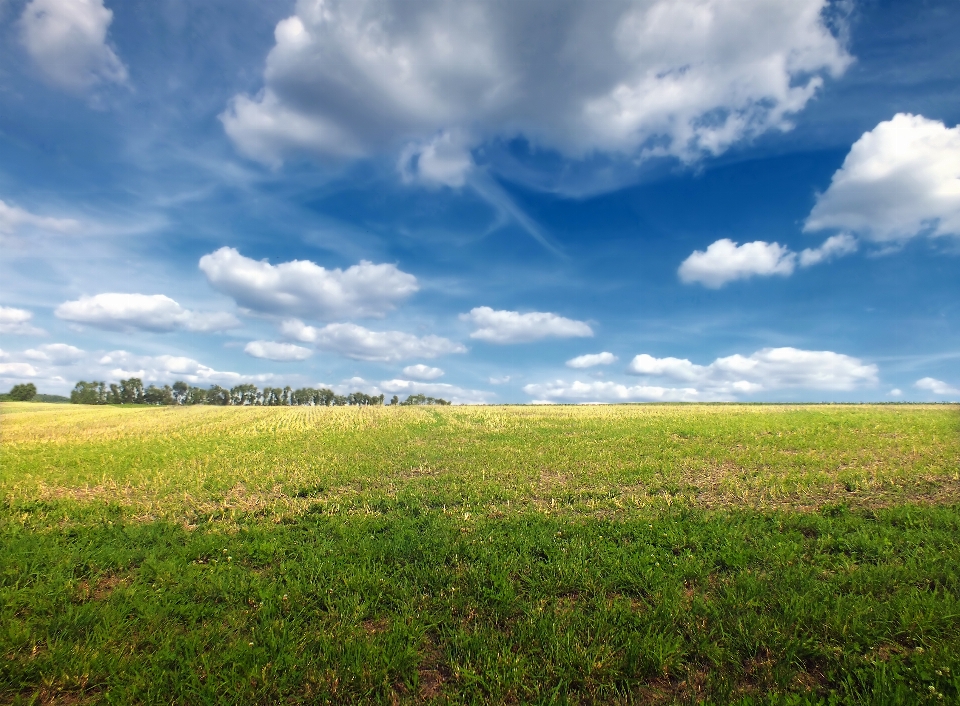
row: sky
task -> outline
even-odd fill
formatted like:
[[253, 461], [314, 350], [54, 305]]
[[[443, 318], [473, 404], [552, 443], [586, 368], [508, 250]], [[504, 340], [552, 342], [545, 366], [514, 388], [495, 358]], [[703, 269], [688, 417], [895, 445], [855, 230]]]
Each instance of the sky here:
[[466, 0], [308, 0], [264, 3], [235, 0], [0, 0], [0, 389], [31, 381], [44, 393], [67, 394], [80, 379], [113, 382], [135, 376], [154, 384], [320, 387], [390, 396], [421, 393], [463, 403], [565, 403], [707, 401], [947, 401], [960, 399], [960, 15], [957, 0], [556, 0], [519, 3]]

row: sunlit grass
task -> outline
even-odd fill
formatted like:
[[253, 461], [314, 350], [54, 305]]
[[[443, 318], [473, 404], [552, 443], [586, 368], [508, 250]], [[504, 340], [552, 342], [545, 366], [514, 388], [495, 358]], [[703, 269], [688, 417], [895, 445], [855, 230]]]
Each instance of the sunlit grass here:
[[67, 695], [77, 703], [471, 702], [648, 703], [940, 703], [958, 699], [960, 659], [960, 410], [954, 406], [693, 406], [366, 408], [103, 407], [3, 403], [0, 460], [0, 600], [0, 701], [46, 703]]

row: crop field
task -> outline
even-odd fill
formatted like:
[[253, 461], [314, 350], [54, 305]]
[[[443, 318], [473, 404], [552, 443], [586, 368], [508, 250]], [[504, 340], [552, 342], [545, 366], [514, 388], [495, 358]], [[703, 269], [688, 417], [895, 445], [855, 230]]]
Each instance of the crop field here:
[[960, 407], [944, 405], [817, 406], [683, 405], [579, 407], [130, 407], [5, 403], [0, 405], [0, 704], [564, 703], [577, 704], [960, 704]]

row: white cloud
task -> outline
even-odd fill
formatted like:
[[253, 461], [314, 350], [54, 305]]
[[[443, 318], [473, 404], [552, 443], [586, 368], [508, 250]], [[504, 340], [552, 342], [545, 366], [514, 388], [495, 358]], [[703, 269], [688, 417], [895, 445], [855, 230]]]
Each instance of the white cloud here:
[[702, 390], [707, 390], [722, 394], [748, 394], [786, 388], [799, 388], [821, 390], [846, 391], [877, 383], [877, 365], [863, 363], [857, 358], [829, 351], [810, 351], [788, 347], [763, 349], [748, 356], [734, 355], [717, 359], [707, 366], [697, 365], [686, 359], [670, 358], [656, 358], [646, 354], [637, 355], [629, 364], [628, 373], [656, 378], [665, 378], [689, 383]]
[[706, 251], [694, 251], [680, 266], [678, 272], [680, 279], [685, 283], [699, 283], [710, 288], [719, 288], [728, 282], [755, 276], [768, 276], [775, 275], [788, 276], [794, 272], [797, 255], [781, 244], [756, 241], [740, 245], [729, 239], [721, 239], [711, 244]]
[[693, 388], [673, 388], [644, 385], [630, 386], [607, 381], [595, 381], [587, 382], [575, 381], [568, 383], [561, 379], [550, 383], [524, 385], [523, 389], [525, 393], [535, 398], [534, 403], [565, 402], [629, 402], [652, 401], [672, 402], [681, 401], [701, 401], [712, 398], [703, 396], [699, 391]]
[[890, 390], [889, 395], [894, 397], [898, 397], [902, 396], [903, 393], [901, 389], [897, 388], [894, 388]]
[[37, 361], [54, 365], [68, 365], [76, 362], [82, 359], [86, 353], [83, 350], [71, 345], [62, 343], [40, 345], [35, 349], [29, 349], [25, 351], [23, 355], [28, 358]]
[[402, 371], [405, 376], [423, 381], [432, 380], [436, 379], [444, 375], [444, 371], [437, 367], [432, 367], [422, 364], [417, 364], [404, 367]]
[[76, 231], [80, 226], [79, 222], [73, 219], [57, 218], [34, 214], [22, 208], [12, 205], [0, 200], [0, 235], [10, 235], [24, 227], [30, 227], [62, 233]]
[[819, 248], [811, 249], [805, 249], [799, 253], [799, 263], [801, 267], [807, 267], [825, 262], [855, 252], [858, 248], [857, 240], [849, 234], [838, 234], [827, 239]]
[[0, 363], [0, 378], [35, 378], [39, 376], [39, 372], [30, 364], [19, 362], [14, 362], [10, 363]]
[[455, 404], [482, 404], [488, 402], [495, 395], [487, 391], [467, 389], [444, 383], [434, 383], [397, 379], [380, 382], [378, 389], [387, 394], [396, 394], [402, 399], [411, 394], [423, 394], [429, 396], [443, 398]]
[[111, 380], [133, 377], [138, 377], [149, 383], [164, 383], [176, 380], [182, 380], [192, 384], [218, 384], [230, 386], [242, 383], [260, 383], [272, 381], [276, 376], [272, 374], [244, 375], [234, 372], [216, 370], [188, 357], [167, 355], [153, 356], [140, 356], [121, 350], [108, 352], [98, 360], [101, 375]]
[[224, 247], [200, 259], [199, 266], [214, 288], [234, 298], [239, 305], [257, 311], [321, 319], [330, 319], [359, 316], [364, 317], [381, 317], [419, 289], [416, 277], [401, 271], [393, 264], [375, 264], [364, 261], [345, 270], [337, 269], [328, 270], [310, 261], [296, 260], [275, 265], [245, 257], [233, 248]]
[[948, 129], [943, 123], [920, 116], [900, 113], [863, 134], [851, 148], [841, 167], [834, 175], [827, 191], [820, 195], [803, 228], [808, 231], [836, 228], [848, 230], [864, 238], [880, 242], [904, 240], [926, 232], [932, 235], [960, 235], [960, 126]]
[[490, 384], [497, 385], [505, 384], [509, 382], [513, 377], [508, 375], [507, 376], [497, 377], [489, 377], [488, 380]]
[[261, 340], [248, 342], [243, 351], [252, 357], [277, 361], [301, 361], [310, 357], [313, 353], [307, 348], [293, 344]]
[[580, 0], [557, 3], [491, 3], [480, 0], [452, 0], [413, 4], [399, 0], [299, 0], [294, 14], [276, 25], [275, 44], [266, 61], [263, 90], [255, 96], [236, 95], [221, 117], [225, 130], [243, 154], [272, 165], [307, 152], [322, 156], [352, 157], [413, 143], [420, 156], [419, 177], [455, 186], [469, 167], [466, 152], [443, 152], [442, 135], [463, 131], [479, 140], [524, 135], [534, 143], [577, 158], [598, 152], [636, 156], [675, 155], [690, 161], [703, 153], [718, 154], [739, 140], [774, 129], [790, 129], [789, 115], [802, 109], [822, 85], [824, 75], [841, 75], [851, 59], [823, 19], [828, 0], [610, 0], [601, 4]]
[[930, 377], [925, 377], [915, 382], [914, 386], [919, 389], [928, 391], [938, 396], [955, 395], [960, 395], [960, 389], [951, 386], [946, 382]]
[[77, 300], [62, 303], [54, 312], [57, 318], [106, 329], [119, 330], [139, 329], [153, 331], [170, 331], [178, 329], [200, 332], [218, 331], [238, 326], [239, 322], [233, 315], [225, 312], [205, 313], [187, 310], [174, 300], [164, 295], [148, 295], [132, 293], [104, 293], [89, 297], [84, 296]]
[[21, 40], [27, 51], [46, 79], [52, 84], [71, 91], [82, 91], [103, 82], [124, 83], [127, 79], [127, 69], [106, 42], [107, 32], [113, 17], [113, 12], [105, 7], [102, 0], [31, 0], [25, 8], [20, 20]]
[[547, 338], [592, 337], [593, 332], [589, 325], [584, 322], [570, 319], [546, 312], [532, 312], [524, 314], [515, 311], [497, 310], [484, 306], [472, 309], [469, 313], [460, 315], [461, 320], [468, 321], [478, 328], [470, 334], [471, 338], [499, 344], [525, 343]]
[[359, 360], [390, 362], [413, 358], [432, 358], [446, 354], [467, 352], [462, 344], [434, 335], [421, 337], [398, 331], [372, 331], [353, 323], [339, 323], [329, 324], [321, 328], [306, 325], [301, 321], [293, 319], [282, 322], [281, 330], [284, 335], [300, 341], [312, 343], [321, 349], [336, 352], [347, 357]]
[[826, 262], [857, 251], [857, 240], [849, 234], [838, 234], [827, 239], [820, 247], [803, 249], [799, 254], [780, 244], [756, 241], [740, 245], [729, 239], [722, 239], [714, 242], [704, 251], [694, 251], [679, 267], [678, 274], [682, 282], [688, 284], [699, 283], [709, 288], [717, 289], [732, 281], [758, 276], [791, 276], [798, 264], [803, 268]]
[[443, 132], [428, 142], [421, 144], [412, 144], [403, 150], [398, 164], [403, 180], [408, 183], [416, 182], [429, 186], [445, 186], [456, 188], [464, 186], [468, 175], [475, 166], [470, 152], [468, 140], [459, 132]]
[[0, 334], [11, 335], [36, 335], [45, 334], [44, 330], [33, 326], [29, 323], [33, 316], [32, 312], [17, 308], [0, 306]]
[[567, 367], [580, 369], [587, 368], [599, 365], [608, 365], [617, 362], [618, 357], [609, 352], [602, 352], [598, 354], [586, 354], [571, 359], [566, 362]]

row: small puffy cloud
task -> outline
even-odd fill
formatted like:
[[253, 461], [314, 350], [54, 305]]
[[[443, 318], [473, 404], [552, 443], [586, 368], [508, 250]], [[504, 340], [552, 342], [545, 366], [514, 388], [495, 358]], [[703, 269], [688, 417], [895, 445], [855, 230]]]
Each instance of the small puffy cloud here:
[[71, 345], [62, 343], [40, 345], [35, 349], [29, 349], [25, 351], [23, 355], [28, 358], [37, 361], [54, 365], [69, 365], [77, 362], [83, 358], [85, 354], [83, 350]]
[[40, 335], [46, 333], [41, 329], [33, 326], [29, 323], [33, 316], [32, 312], [17, 308], [0, 306], [0, 334], [13, 335]]
[[756, 241], [740, 245], [729, 239], [722, 239], [714, 242], [704, 251], [695, 251], [679, 267], [678, 274], [682, 282], [687, 284], [698, 283], [713, 289], [718, 289], [729, 282], [759, 276], [787, 276], [792, 275], [798, 263], [802, 268], [824, 263], [856, 251], [858, 246], [856, 238], [848, 234], [838, 234], [827, 239], [820, 247], [803, 249], [799, 254], [780, 244]]
[[899, 397], [903, 395], [903, 393], [901, 389], [897, 388], [892, 388], [888, 394], [893, 397]]
[[838, 234], [827, 239], [820, 247], [812, 249], [808, 248], [799, 253], [799, 266], [808, 267], [856, 252], [858, 248], [857, 240], [849, 234]]
[[463, 187], [474, 165], [466, 138], [458, 133], [444, 132], [425, 144], [410, 145], [402, 152], [398, 165], [403, 180], [407, 183], [417, 182], [429, 186], [445, 186], [456, 188]]
[[781, 244], [756, 241], [740, 245], [729, 239], [721, 239], [711, 244], [706, 251], [694, 251], [680, 266], [678, 272], [681, 281], [688, 284], [699, 283], [707, 287], [716, 289], [731, 281], [757, 276], [769, 276], [774, 275], [789, 276], [795, 269], [797, 255]]
[[930, 377], [925, 377], [915, 382], [914, 385], [916, 388], [930, 392], [937, 396], [960, 395], [960, 389], [954, 387], [943, 381]]
[[465, 155], [432, 141], [434, 136], [468, 132], [480, 140], [511, 139], [521, 134], [535, 144], [577, 158], [598, 153], [632, 157], [672, 155], [691, 161], [704, 154], [719, 154], [737, 141], [769, 131], [790, 129], [790, 118], [814, 97], [826, 76], [840, 76], [852, 60], [829, 26], [827, 0], [667, 0], [651, 2], [573, 0], [565, 3], [492, 3], [481, 0], [445, 0], [438, 2], [303, 0], [275, 29], [275, 45], [266, 59], [263, 89], [254, 95], [237, 94], [220, 117], [226, 132], [242, 153], [275, 166], [287, 156], [356, 157], [413, 144], [419, 157], [416, 173], [424, 180], [456, 185], [468, 165]]
[[463, 345], [442, 337], [431, 335], [420, 337], [400, 331], [373, 331], [352, 323], [339, 323], [329, 324], [321, 328], [306, 325], [301, 321], [294, 319], [282, 322], [281, 330], [284, 335], [299, 341], [311, 343], [324, 350], [332, 351], [353, 359], [372, 361], [390, 362], [413, 358], [431, 358], [452, 353], [462, 353], [467, 350]]
[[422, 364], [417, 364], [404, 367], [402, 371], [405, 376], [423, 381], [433, 380], [443, 376], [445, 371], [437, 367], [432, 367]]
[[563, 402], [596, 403], [658, 401], [662, 402], [699, 401], [712, 398], [703, 396], [699, 391], [693, 388], [678, 388], [644, 385], [629, 386], [609, 381], [594, 381], [588, 382], [574, 381], [569, 383], [561, 380], [548, 383], [524, 385], [524, 392], [534, 398], [535, 403]]
[[846, 391], [878, 383], [878, 370], [876, 365], [863, 363], [860, 359], [830, 351], [810, 351], [788, 347], [763, 349], [748, 356], [736, 355], [719, 358], [705, 366], [695, 364], [686, 359], [658, 358], [645, 354], [638, 355], [629, 363], [628, 372], [638, 375], [682, 381], [701, 389], [723, 394], [748, 394], [786, 388], [799, 388], [819, 390]]
[[75, 232], [80, 226], [79, 222], [73, 219], [57, 218], [37, 215], [17, 206], [11, 205], [0, 199], [0, 235], [11, 235], [23, 228], [34, 228], [62, 233]]
[[853, 146], [825, 192], [819, 196], [803, 228], [808, 231], [836, 228], [850, 231], [863, 238], [881, 242], [904, 240], [925, 233], [932, 235], [960, 235], [960, 126], [948, 128], [941, 122], [914, 115], [901, 113], [862, 135]]
[[294, 344], [261, 340], [248, 342], [243, 351], [252, 357], [277, 361], [302, 361], [313, 355], [310, 349]]
[[460, 319], [471, 323], [478, 328], [470, 334], [471, 338], [498, 344], [507, 344], [524, 343], [551, 338], [592, 337], [593, 332], [589, 325], [584, 322], [570, 319], [548, 312], [533, 312], [522, 314], [515, 311], [497, 310], [485, 306], [472, 309], [469, 313], [460, 315]]
[[602, 352], [597, 354], [585, 354], [566, 361], [566, 366], [579, 369], [593, 367], [599, 365], [608, 365], [618, 361], [618, 357], [609, 352]]
[[513, 377], [508, 375], [507, 376], [497, 377], [490, 377], [488, 380], [490, 384], [496, 385], [500, 385], [508, 383]]
[[126, 330], [137, 329], [162, 332], [176, 330], [203, 332], [217, 331], [239, 326], [239, 321], [232, 315], [224, 312], [204, 313], [187, 310], [174, 300], [164, 295], [148, 295], [132, 293], [104, 293], [62, 303], [54, 312], [57, 318], [110, 330]]
[[376, 264], [364, 261], [345, 270], [335, 269], [329, 270], [310, 261], [296, 260], [276, 265], [242, 256], [236, 249], [225, 247], [200, 258], [199, 266], [215, 289], [230, 296], [241, 306], [254, 311], [325, 320], [350, 317], [381, 317], [419, 289], [416, 277], [400, 270], [393, 264]]
[[28, 53], [47, 81], [56, 86], [75, 92], [86, 90], [103, 82], [124, 83], [127, 79], [127, 70], [105, 39], [114, 14], [105, 7], [102, 0], [31, 0], [26, 6], [20, 19], [21, 40]]

